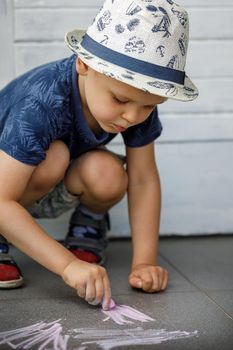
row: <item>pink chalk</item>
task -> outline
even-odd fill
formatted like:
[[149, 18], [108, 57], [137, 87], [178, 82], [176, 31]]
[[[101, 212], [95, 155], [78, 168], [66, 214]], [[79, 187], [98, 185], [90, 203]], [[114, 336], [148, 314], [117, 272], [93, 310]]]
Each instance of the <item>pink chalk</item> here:
[[[110, 310], [114, 309], [116, 305], [113, 299], [111, 299], [110, 302], [110, 304], [107, 310], [109, 311]], [[105, 305], [103, 304], [105, 304], [103, 300], [102, 305], [102, 309], [105, 310], [106, 310]]]
[[115, 308], [116, 305], [113, 299], [111, 299], [109, 307], [109, 310], [113, 310], [111, 309]]

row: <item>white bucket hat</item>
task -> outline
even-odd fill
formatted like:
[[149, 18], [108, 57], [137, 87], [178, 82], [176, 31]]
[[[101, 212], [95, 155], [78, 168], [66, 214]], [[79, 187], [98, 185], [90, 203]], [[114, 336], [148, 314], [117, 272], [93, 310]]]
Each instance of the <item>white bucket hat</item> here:
[[183, 101], [194, 100], [198, 95], [198, 90], [192, 82], [186, 75], [184, 70], [185, 66], [189, 37], [189, 27], [188, 14], [184, 8], [176, 4], [171, 0], [106, 0], [93, 22], [86, 31], [75, 30], [66, 34], [65, 40], [70, 49], [77, 54], [81, 60], [93, 69], [101, 73], [147, 92], [157, 95]]

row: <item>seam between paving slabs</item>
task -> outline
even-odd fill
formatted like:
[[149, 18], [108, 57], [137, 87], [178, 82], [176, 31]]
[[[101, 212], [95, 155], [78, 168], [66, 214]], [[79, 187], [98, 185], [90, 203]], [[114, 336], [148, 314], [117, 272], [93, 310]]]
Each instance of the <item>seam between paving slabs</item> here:
[[162, 254], [160, 252], [160, 256], [168, 263], [184, 278], [196, 288], [201, 292], [216, 306], [229, 318], [233, 321], [233, 317], [220, 305], [213, 299], [211, 297], [205, 290], [201, 288], [191, 280], [178, 268], [167, 258]]

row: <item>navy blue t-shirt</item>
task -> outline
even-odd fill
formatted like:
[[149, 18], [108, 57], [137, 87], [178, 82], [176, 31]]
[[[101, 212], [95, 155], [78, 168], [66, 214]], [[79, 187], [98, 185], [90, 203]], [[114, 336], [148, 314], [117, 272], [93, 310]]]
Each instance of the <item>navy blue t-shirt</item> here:
[[[97, 136], [91, 131], [86, 122], [82, 109], [80, 96], [77, 81], [77, 75], [75, 63], [77, 56], [73, 55], [68, 58], [49, 63], [34, 69], [15, 79], [0, 91], [0, 148], [14, 158], [26, 164], [33, 165], [37, 165], [46, 158], [45, 152], [49, 147], [50, 143], [56, 140], [62, 140], [68, 146], [72, 160], [81, 154], [100, 145], [109, 143], [116, 135], [104, 131]], [[162, 126], [157, 114], [157, 109], [155, 109], [148, 119], [142, 123], [127, 129], [122, 135], [125, 145], [131, 147], [139, 147], [148, 144], [157, 138], [161, 134]]]

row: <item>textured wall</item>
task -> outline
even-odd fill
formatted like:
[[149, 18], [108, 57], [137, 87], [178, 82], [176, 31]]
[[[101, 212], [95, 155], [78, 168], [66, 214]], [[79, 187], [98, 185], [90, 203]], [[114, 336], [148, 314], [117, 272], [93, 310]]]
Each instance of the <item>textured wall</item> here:
[[[183, 0], [177, 2], [185, 6], [190, 14], [190, 41], [187, 71], [199, 88], [201, 96], [195, 101], [190, 103], [168, 102], [160, 108], [160, 114], [164, 129], [163, 134], [158, 141], [156, 147], [163, 191], [163, 208], [161, 228], [161, 234], [179, 233], [184, 234], [195, 234], [221, 232], [229, 233], [233, 231], [233, 110], [233, 100], [232, 96], [233, 88], [233, 0]], [[76, 27], [86, 28], [102, 4], [103, 0], [4, 0], [0, 0], [0, 37], [1, 41], [0, 58], [0, 86], [4, 86], [10, 79], [39, 64], [70, 55], [63, 42], [64, 33]], [[126, 206], [124, 201], [118, 208], [113, 210], [115, 217], [113, 224], [114, 231], [128, 232], [127, 217], [122, 210]], [[117, 140], [113, 145], [113, 149], [122, 150], [122, 143], [119, 136]], [[120, 230], [116, 218], [122, 221]]]

